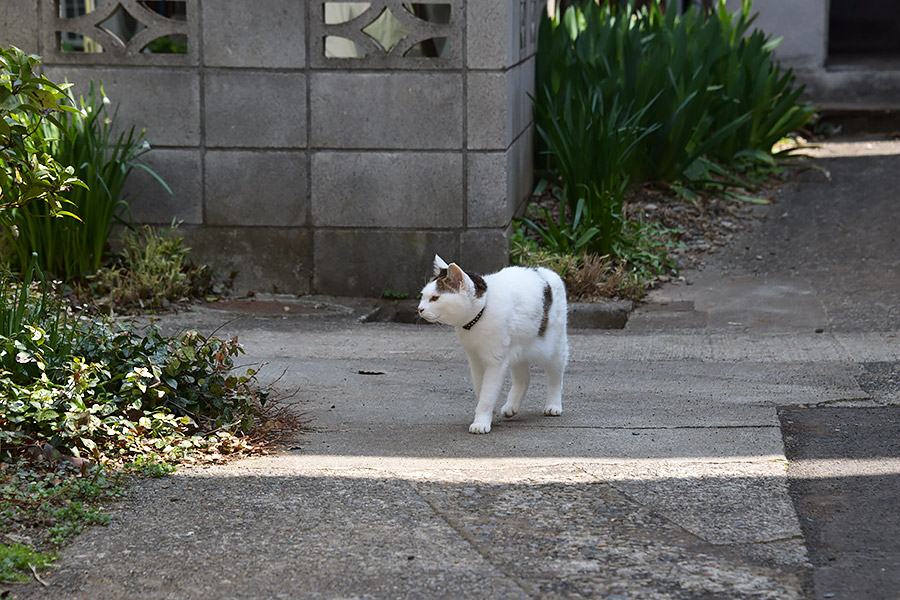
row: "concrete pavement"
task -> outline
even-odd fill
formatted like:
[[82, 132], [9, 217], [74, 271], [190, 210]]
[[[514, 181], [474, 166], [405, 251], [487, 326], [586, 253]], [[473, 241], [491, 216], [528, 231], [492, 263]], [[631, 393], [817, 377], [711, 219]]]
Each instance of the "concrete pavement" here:
[[[143, 483], [115, 508], [111, 525], [86, 531], [64, 551], [58, 568], [45, 578], [51, 586], [24, 585], [13, 590], [22, 598], [661, 598], [892, 598], [889, 580], [877, 595], [860, 596], [829, 583], [808, 544], [809, 530], [796, 511], [791, 469], [814, 463], [787, 461], [778, 411], [821, 405], [886, 407], [897, 401], [872, 366], [900, 364], [895, 300], [899, 289], [889, 200], [874, 202], [887, 214], [866, 214], [885, 240], [851, 246], [868, 258], [868, 268], [844, 269], [824, 222], [810, 243], [800, 216], [809, 188], [822, 185], [818, 198], [830, 208], [842, 162], [834, 158], [832, 182], [813, 172], [784, 188], [768, 219], [732, 250], [710, 258], [708, 269], [686, 274], [691, 284], [664, 287], [632, 315], [624, 330], [572, 330], [562, 417], [541, 416], [542, 376], [535, 377], [521, 413], [511, 420], [498, 419], [489, 436], [467, 434], [474, 404], [465, 358], [453, 330], [434, 326], [358, 322], [354, 305], [313, 307], [293, 317], [247, 317], [224, 325], [217, 336], [239, 335], [249, 362], [269, 362], [264, 374], [284, 390], [299, 390], [292, 402], [315, 419], [298, 448], [282, 454], [197, 469]], [[232, 317], [204, 308], [159, 320], [166, 329], [195, 328], [207, 334]], [[900, 472], [896, 453], [862, 456], [856, 468], [874, 469], [895, 483]], [[784, 224], [801, 246], [766, 238]], [[840, 180], [847, 201], [870, 182]], [[871, 157], [883, 176], [892, 172], [892, 157]], [[835, 220], [855, 232], [853, 210]], [[866, 310], [846, 301], [848, 289], [868, 304]], [[851, 178], [866, 170], [847, 168], [839, 177]]]

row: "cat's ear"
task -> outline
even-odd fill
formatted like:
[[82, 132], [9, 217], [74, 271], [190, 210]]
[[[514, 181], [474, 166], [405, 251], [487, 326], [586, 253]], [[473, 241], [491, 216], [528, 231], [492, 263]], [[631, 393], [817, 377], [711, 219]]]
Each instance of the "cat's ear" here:
[[434, 261], [433, 266], [434, 264], [434, 274], [437, 275], [439, 274], [441, 270], [448, 268], [448, 265], [439, 255], [435, 254]]
[[460, 291], [464, 289], [470, 289], [474, 287], [473, 283], [466, 273], [454, 263], [451, 263], [447, 268], [447, 281], [450, 288], [456, 291]]

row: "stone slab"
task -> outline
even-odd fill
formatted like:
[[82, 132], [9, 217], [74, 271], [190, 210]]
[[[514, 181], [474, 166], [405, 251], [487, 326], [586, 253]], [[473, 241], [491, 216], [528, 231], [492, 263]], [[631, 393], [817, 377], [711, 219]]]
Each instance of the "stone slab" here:
[[312, 219], [315, 226], [444, 229], [461, 227], [462, 223], [462, 204], [461, 191], [463, 179], [462, 157], [459, 153], [369, 152], [320, 152], [313, 153], [311, 168]]
[[199, 224], [203, 222], [201, 152], [197, 149], [180, 149], [158, 148], [152, 149], [141, 158], [142, 162], [157, 173], [171, 189], [171, 194], [153, 177], [145, 169], [137, 168], [133, 170], [123, 191], [134, 199], [131, 204], [131, 215], [137, 223], [168, 225], [174, 220], [188, 224]]
[[203, 59], [205, 65], [216, 67], [285, 68], [301, 69], [306, 66], [306, 39], [305, 35], [306, 3], [289, 0], [266, 0], [262, 2], [234, 2], [230, 0], [205, 0], [202, 4], [203, 28]]
[[336, 295], [381, 297], [386, 290], [396, 293], [403, 293], [413, 297], [421, 290], [431, 272], [434, 253], [453, 255], [458, 243], [457, 233], [437, 231], [426, 232], [422, 231], [351, 230], [347, 229], [333, 230], [315, 231], [315, 267], [314, 288], [317, 293]]
[[[456, 73], [400, 72], [373, 73], [358, 72], [315, 72], [310, 75], [310, 92], [311, 146], [318, 148], [366, 149], [462, 149], [463, 137], [463, 95], [462, 76]], [[356, 99], [336, 102], [336, 98]]]
[[[256, 291], [272, 292], [277, 291], [295, 294], [311, 293], [312, 261], [312, 239], [308, 232], [300, 228], [252, 227], [183, 227], [180, 231], [184, 236], [186, 245], [192, 248], [191, 259], [210, 266], [217, 274], [226, 279], [235, 274], [233, 282], [235, 291], [241, 295]], [[272, 281], [279, 281], [279, 286], [273, 285]]]
[[458, 257], [460, 266], [464, 264], [466, 269], [479, 273], [490, 273], [498, 271], [509, 264], [509, 243], [506, 229], [495, 228], [497, 229], [469, 229], [460, 233], [460, 249]]
[[505, 150], [512, 144], [516, 102], [515, 98], [518, 90], [517, 70], [510, 71], [469, 71], [466, 76], [467, 80], [466, 101], [467, 131], [467, 145], [469, 149], [482, 150]]
[[39, 53], [38, 42], [38, 9], [39, 5], [32, 0], [4, 0], [0, 5], [0, 46], [4, 47], [15, 46], [28, 53]]
[[200, 103], [200, 75], [196, 69], [170, 67], [165, 69], [146, 68], [55, 66], [44, 66], [44, 74], [54, 82], [68, 81], [75, 84], [72, 89], [76, 97], [89, 94], [91, 80], [98, 90], [101, 83], [113, 109], [118, 105], [117, 125], [126, 132], [133, 124], [137, 130], [146, 129], [146, 138], [152, 146], [199, 146], [201, 134]]
[[308, 209], [306, 151], [218, 151], [208, 150], [205, 156], [205, 180], [206, 224], [232, 226], [299, 226], [306, 223]]
[[204, 81], [204, 122], [207, 147], [305, 148], [307, 143], [306, 77], [303, 73], [232, 70], [211, 70], [206, 73]]
[[467, 64], [470, 69], [480, 69], [503, 70], [519, 61], [519, 43], [518, 18], [519, 0], [504, 0], [491, 2], [473, 2], [467, 5]]

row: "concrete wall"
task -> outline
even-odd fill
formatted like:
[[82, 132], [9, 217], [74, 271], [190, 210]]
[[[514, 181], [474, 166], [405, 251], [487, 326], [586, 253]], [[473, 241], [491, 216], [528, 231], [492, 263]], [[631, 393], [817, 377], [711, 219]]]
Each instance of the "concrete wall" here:
[[[166, 224], [177, 218], [195, 257], [225, 275], [235, 270], [237, 289], [377, 296], [385, 290], [413, 293], [419, 290], [435, 252], [482, 272], [502, 267], [508, 259], [507, 235], [512, 216], [531, 191], [533, 126], [530, 104], [540, 0], [434, 0], [450, 10], [446, 23], [415, 20], [399, 0], [371, 0], [368, 11], [349, 23], [326, 23], [325, 6], [347, 4], [344, 0], [186, 0], [187, 20], [177, 22], [148, 15], [135, 0], [121, 0], [121, 6], [149, 28], [123, 47], [97, 29], [116, 5], [109, 0], [79, 20], [59, 18], [58, 0], [7, 0], [0, 3], [0, 45], [15, 44], [43, 56], [45, 74], [54, 81], [70, 80], [83, 93], [91, 80], [103, 83], [107, 96], [120, 105], [120, 121], [145, 127], [153, 149], [145, 159], [175, 190], [171, 196], [145, 176], [136, 177], [131, 189], [147, 188], [131, 207], [139, 222]], [[389, 53], [361, 31], [387, 9], [406, 25], [407, 35]], [[139, 46], [157, 36], [172, 33], [188, 37], [187, 54], [146, 54]], [[89, 34], [104, 46], [103, 54], [61, 52], [59, 31]], [[365, 58], [332, 58], [325, 55], [325, 37], [346, 37], [368, 52]], [[403, 57], [402, 51], [431, 36], [446, 38], [450, 50], [440, 57]]]

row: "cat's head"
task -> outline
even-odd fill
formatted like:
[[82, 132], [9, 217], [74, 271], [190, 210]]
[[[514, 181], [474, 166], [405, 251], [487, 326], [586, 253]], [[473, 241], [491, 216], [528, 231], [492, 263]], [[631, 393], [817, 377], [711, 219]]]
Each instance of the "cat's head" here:
[[480, 276], [467, 274], [455, 263], [448, 264], [436, 254], [434, 260], [434, 276], [422, 290], [418, 311], [420, 316], [430, 322], [436, 322], [454, 326], [464, 325], [473, 318], [473, 311], [477, 312], [484, 304], [485, 282]]

